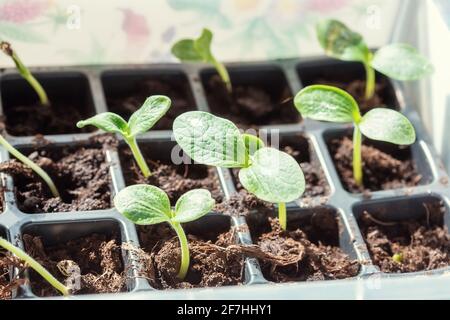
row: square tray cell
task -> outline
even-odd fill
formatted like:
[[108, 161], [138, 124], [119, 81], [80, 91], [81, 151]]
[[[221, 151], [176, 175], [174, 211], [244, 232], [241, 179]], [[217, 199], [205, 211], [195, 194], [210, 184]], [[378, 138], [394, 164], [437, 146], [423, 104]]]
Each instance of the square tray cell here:
[[431, 183], [434, 177], [423, 149], [419, 140], [410, 146], [400, 146], [393, 144], [371, 140], [363, 137], [362, 149], [363, 169], [363, 187], [357, 186], [354, 181], [353, 176], [352, 152], [353, 148], [352, 139], [352, 130], [329, 130], [324, 133], [324, 137], [329, 152], [344, 189], [352, 193], [359, 193], [367, 191], [375, 191], [414, 187], [418, 185], [425, 185]]
[[244, 283], [244, 259], [240, 253], [226, 252], [225, 248], [236, 243], [235, 234], [231, 228], [230, 217], [217, 214], [209, 214], [195, 221], [182, 225], [188, 237], [190, 252], [190, 268], [184, 281], [180, 282], [176, 277], [180, 266], [179, 245], [178, 239], [169, 225], [164, 223], [156, 225], [137, 227], [141, 247], [145, 253], [141, 253], [144, 268], [143, 272], [152, 287], [159, 289], [167, 289], [171, 288], [182, 289], [197, 287], [213, 287], [235, 285]]
[[447, 229], [450, 225], [448, 205], [438, 195], [424, 195], [420, 196], [387, 199], [356, 204], [353, 209], [363, 236], [374, 264], [384, 273], [402, 273], [424, 271], [448, 267], [450, 263], [450, 236]]
[[400, 105], [396, 97], [395, 91], [389, 79], [381, 73], [376, 72], [376, 88], [375, 95], [368, 101], [364, 98], [365, 92], [365, 71], [362, 63], [354, 62], [345, 62], [332, 59], [322, 59], [309, 62], [305, 62], [298, 64], [297, 69], [302, 85], [306, 86], [318, 84], [324, 84], [338, 87], [348, 92], [356, 99], [360, 106], [362, 114], [375, 107], [386, 106], [392, 109], [399, 110]]
[[51, 106], [47, 107], [40, 105], [37, 95], [27, 82], [18, 75], [13, 74], [3, 76], [0, 83], [1, 89], [1, 96], [2, 110], [6, 120], [6, 130], [10, 135], [17, 136], [33, 136], [37, 134], [51, 135], [60, 134], [70, 134], [86, 132], [92, 132], [96, 128], [90, 127], [80, 129], [75, 126], [77, 122], [92, 116], [96, 113], [90, 86], [88, 80], [84, 74], [77, 72], [58, 72], [41, 73], [37, 72], [35, 75], [38, 80], [46, 91], [51, 104]]
[[108, 110], [121, 115], [124, 119], [128, 120], [132, 113], [139, 108], [148, 96], [155, 95], [165, 95], [171, 98], [172, 104], [168, 112], [155, 125], [152, 130], [172, 130], [172, 125], [175, 118], [182, 113], [196, 109], [192, 91], [187, 77], [182, 71], [176, 70], [140, 70], [121, 70], [104, 72], [101, 77]]
[[245, 128], [250, 127], [294, 123], [300, 122], [301, 118], [298, 112], [292, 105], [291, 99], [292, 94], [283, 71], [279, 67], [267, 65], [260, 65], [262, 66], [228, 67], [227, 69], [230, 75], [233, 88], [231, 96], [213, 68], [201, 71], [201, 78], [210, 111], [214, 114], [228, 119], [234, 122], [237, 126]]
[[164, 190], [169, 196], [173, 206], [181, 195], [190, 190], [198, 188], [203, 188], [209, 190], [218, 203], [223, 200], [223, 194], [217, 172], [216, 168], [193, 163], [191, 160], [186, 158], [186, 163], [180, 156], [178, 145], [173, 141], [138, 141], [139, 147], [151, 170], [152, 174], [149, 178], [145, 179], [137, 165], [127, 144], [119, 146], [119, 154], [122, 170], [126, 185], [130, 185], [142, 183], [148, 183], [156, 186]]
[[246, 217], [253, 242], [261, 249], [260, 255], [266, 253], [283, 258], [278, 265], [268, 260], [258, 259], [265, 278], [270, 281], [279, 282], [324, 280], [340, 279], [358, 276], [360, 266], [357, 260], [357, 255], [349, 233], [345, 227], [342, 218], [335, 208], [327, 206], [308, 209], [287, 210], [287, 231], [282, 231], [275, 220], [270, 220], [270, 216], [258, 213], [252, 213]]
[[[2, 248], [0, 246], [0, 266], [1, 264], [0, 271], [0, 300], [6, 299], [10, 299], [13, 295], [13, 292], [6, 287], [10, 284], [10, 279], [11, 267], [6, 265], [8, 261], [5, 257], [5, 255], [6, 251]], [[7, 239], [7, 234], [6, 229], [2, 226], [0, 226], [0, 237], [4, 239]]]
[[111, 208], [112, 204], [111, 194], [112, 188], [110, 169], [110, 165], [107, 160], [106, 151], [99, 145], [82, 144], [74, 146], [51, 145], [35, 148], [18, 148], [21, 152], [38, 164], [53, 180], [62, 198], [54, 198], [46, 184], [26, 167], [17, 161], [11, 163], [8, 171], [13, 175], [15, 197], [18, 208], [24, 213], [44, 213], [101, 210]]
[[[34, 223], [25, 225], [21, 230], [22, 238], [26, 252], [35, 258], [53, 275], [59, 280], [64, 282], [67, 278], [67, 266], [79, 267], [81, 276], [79, 284], [80, 289], [74, 294], [86, 294], [122, 292], [133, 289], [134, 283], [128, 279], [124, 270], [126, 270], [121, 245], [121, 236], [122, 232], [119, 223], [113, 220], [93, 220], [95, 221], [73, 222]], [[30, 271], [31, 289], [36, 296], [55, 296], [59, 294], [34, 271]]]

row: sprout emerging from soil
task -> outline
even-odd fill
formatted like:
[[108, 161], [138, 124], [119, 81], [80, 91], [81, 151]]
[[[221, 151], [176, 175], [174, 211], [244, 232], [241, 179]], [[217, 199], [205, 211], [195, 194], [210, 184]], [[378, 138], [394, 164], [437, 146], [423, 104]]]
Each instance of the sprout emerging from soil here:
[[401, 263], [399, 264], [403, 263], [403, 254], [401, 253], [395, 253], [392, 257], [393, 261], [397, 263]]
[[348, 61], [357, 61], [363, 63], [366, 71], [366, 83], [365, 98], [369, 99], [373, 96], [375, 89], [375, 70], [393, 79], [404, 81], [416, 80], [432, 72], [433, 68], [431, 64], [426, 58], [419, 54], [415, 48], [407, 44], [401, 43], [396, 43], [387, 45], [379, 49], [374, 54], [370, 51], [362, 36], [358, 33], [353, 31], [340, 21], [330, 19], [322, 21], [316, 25], [316, 30], [317, 36], [320, 44], [327, 54], [338, 59]]
[[264, 142], [255, 136], [247, 134], [241, 134], [238, 128], [231, 121], [218, 117], [206, 112], [193, 111], [184, 113], [176, 118], [173, 125], [174, 135], [177, 142], [188, 156], [195, 161], [207, 165], [226, 168], [240, 168], [239, 179], [244, 188], [261, 200], [278, 204], [279, 222], [282, 228], [286, 230], [287, 220], [285, 203], [298, 199], [303, 193], [305, 189], [305, 178], [299, 165], [293, 157], [274, 148], [264, 147]]
[[128, 122], [127, 122], [119, 115], [109, 112], [102, 113], [83, 121], [79, 121], [77, 124], [77, 128], [82, 128], [87, 125], [92, 125], [104, 131], [111, 133], [117, 133], [121, 135], [130, 148], [137, 163], [145, 178], [147, 178], [152, 174], [138, 146], [136, 139], [137, 136], [146, 132], [152, 128], [159, 119], [161, 119], [171, 106], [171, 100], [167, 96], [159, 95], [154, 95], [149, 97], [148, 97], [141, 107], [141, 108], [133, 113]]
[[401, 145], [409, 145], [415, 142], [416, 136], [414, 128], [410, 121], [403, 115], [396, 111], [385, 108], [374, 108], [361, 117], [358, 104], [352, 96], [343, 90], [332, 86], [320, 85], [313, 85], [304, 88], [295, 96], [294, 103], [296, 108], [304, 118], [310, 118], [314, 120], [342, 123], [350, 122], [354, 122], [353, 145], [353, 173], [355, 181], [359, 186], [363, 186], [363, 177], [361, 151], [362, 134], [371, 139]]
[[0, 143], [6, 150], [20, 161], [33, 170], [36, 174], [40, 176], [48, 186], [51, 192], [54, 197], [59, 198], [60, 196], [55, 184], [48, 174], [41, 168], [31, 160], [15, 148], [0, 134]]
[[8, 42], [2, 41], [0, 44], [0, 49], [8, 56], [12, 59], [16, 67], [20, 74], [30, 85], [35, 91], [39, 98], [41, 104], [46, 106], [50, 105], [48, 97], [45, 91], [41, 85], [24, 64]]
[[114, 203], [117, 210], [127, 218], [138, 225], [151, 225], [166, 222], [174, 229], [179, 239], [181, 250], [181, 263], [178, 275], [179, 279], [183, 280], [188, 272], [190, 261], [188, 241], [181, 224], [197, 220], [211, 211], [215, 203], [209, 191], [202, 189], [195, 189], [187, 192], [180, 197], [176, 203], [175, 208], [172, 210], [169, 198], [165, 192], [157, 187], [151, 185], [141, 184], [126, 187], [114, 197]]
[[6, 250], [12, 253], [20, 259], [24, 261], [27, 265], [33, 269], [45, 279], [48, 283], [65, 296], [67, 296], [70, 294], [70, 290], [64, 285], [60, 282], [52, 275], [40, 264], [34, 259], [25, 252], [19, 248], [15, 246], [6, 240], [0, 237], [0, 247], [2, 247]]
[[196, 62], [203, 62], [212, 64], [214, 66], [222, 80], [225, 84], [229, 92], [232, 92], [232, 87], [230, 77], [224, 65], [216, 59], [212, 53], [211, 48], [211, 44], [213, 37], [212, 32], [208, 29], [204, 28], [199, 38], [195, 39], [183, 39], [177, 42], [173, 45], [171, 50], [173, 55], [181, 61]]

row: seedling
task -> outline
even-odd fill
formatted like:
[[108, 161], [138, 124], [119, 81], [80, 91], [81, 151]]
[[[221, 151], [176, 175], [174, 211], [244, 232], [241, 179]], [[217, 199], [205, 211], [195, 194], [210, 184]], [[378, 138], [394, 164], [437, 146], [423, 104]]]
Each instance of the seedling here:
[[303, 173], [299, 165], [293, 157], [274, 148], [264, 147], [264, 143], [257, 137], [246, 134], [241, 134], [239, 130], [231, 121], [218, 117], [206, 112], [193, 111], [184, 113], [175, 119], [173, 127], [174, 135], [177, 142], [190, 158], [197, 162], [208, 165], [227, 168], [239, 168], [239, 180], [245, 189], [260, 199], [269, 202], [278, 204], [279, 220], [280, 224], [285, 231], [286, 228], [286, 203], [298, 199], [305, 190], [305, 181]]
[[0, 144], [11, 154], [24, 164], [32, 169], [35, 173], [41, 177], [48, 186], [51, 192], [54, 197], [59, 198], [60, 196], [55, 184], [47, 173], [41, 168], [31, 160], [15, 148], [0, 134]]
[[197, 62], [203, 62], [212, 64], [214, 66], [222, 80], [225, 84], [229, 92], [232, 92], [232, 87], [230, 77], [224, 65], [216, 59], [212, 53], [211, 48], [211, 44], [213, 37], [212, 32], [208, 29], [204, 28], [199, 38], [195, 39], [183, 39], [177, 42], [173, 45], [171, 50], [173, 55], [177, 57], [180, 61]]
[[215, 203], [209, 191], [202, 189], [197, 189], [191, 190], [182, 195], [177, 201], [174, 210], [171, 207], [169, 198], [165, 192], [157, 187], [150, 185], [140, 184], [127, 187], [119, 192], [114, 199], [114, 203], [117, 210], [127, 218], [138, 225], [151, 225], [166, 222], [172, 227], [178, 236], [181, 249], [181, 263], [178, 275], [179, 279], [183, 280], [187, 274], [190, 262], [189, 249], [187, 238], [181, 224], [193, 221], [198, 219], [210, 212]]
[[403, 254], [401, 253], [396, 253], [392, 256], [392, 260], [397, 263], [401, 263], [399, 264], [403, 263]]
[[132, 114], [128, 122], [125, 121], [121, 116], [114, 113], [108, 112], [101, 113], [86, 120], [80, 121], [76, 124], [78, 128], [82, 128], [87, 125], [92, 125], [106, 132], [115, 133], [122, 135], [125, 141], [129, 146], [136, 161], [145, 178], [150, 176], [151, 172], [137, 144], [136, 140], [137, 136], [146, 132], [152, 128], [155, 124], [167, 111], [170, 107], [171, 101], [168, 97], [161, 95], [154, 95], [149, 97], [148, 97], [141, 107]]
[[343, 90], [335, 87], [323, 85], [313, 85], [304, 88], [295, 96], [294, 101], [295, 106], [304, 118], [310, 118], [315, 120], [342, 123], [343, 122], [353, 122], [354, 126], [353, 141], [353, 173], [355, 182], [358, 186], [362, 186], [363, 182], [363, 178], [361, 152], [361, 146], [362, 134], [371, 139], [402, 145], [409, 145], [415, 142], [416, 137], [414, 128], [408, 119], [399, 112], [385, 108], [374, 108], [361, 117], [358, 104], [352, 96]]
[[401, 43], [390, 44], [380, 48], [374, 54], [369, 50], [362, 36], [358, 33], [353, 31], [340, 21], [331, 20], [325, 20], [317, 24], [316, 29], [317, 36], [320, 44], [328, 55], [341, 60], [350, 61], [357, 61], [363, 63], [366, 73], [366, 81], [365, 98], [369, 99], [373, 96], [375, 89], [375, 70], [385, 75], [394, 79], [403, 81], [416, 80], [432, 72], [433, 68], [431, 64], [426, 58], [419, 54], [415, 48], [407, 44]]
[[49, 105], [49, 100], [47, 95], [45, 91], [41, 85], [24, 64], [8, 42], [2, 41], [0, 44], [0, 49], [8, 56], [12, 59], [16, 67], [20, 74], [30, 85], [35, 91], [39, 98], [41, 104], [47, 106]]
[[40, 264], [34, 259], [25, 252], [19, 248], [15, 246], [6, 240], [0, 237], [0, 246], [6, 250], [12, 253], [20, 259], [24, 261], [27, 265], [33, 269], [45, 279], [48, 283], [65, 296], [69, 296], [70, 292], [68, 288], [60, 282], [52, 275]]

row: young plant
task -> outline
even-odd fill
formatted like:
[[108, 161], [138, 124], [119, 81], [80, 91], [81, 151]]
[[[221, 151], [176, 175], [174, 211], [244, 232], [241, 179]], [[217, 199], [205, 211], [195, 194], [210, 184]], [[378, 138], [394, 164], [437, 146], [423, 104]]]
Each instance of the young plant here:
[[409, 145], [414, 143], [416, 137], [414, 128], [408, 119], [399, 112], [385, 108], [374, 108], [361, 117], [358, 104], [352, 96], [343, 90], [335, 87], [323, 85], [313, 85], [304, 88], [295, 96], [294, 101], [295, 106], [304, 118], [310, 118], [314, 120], [342, 123], [349, 122], [353, 122], [354, 126], [353, 141], [353, 169], [354, 179], [357, 185], [362, 186], [363, 182], [361, 147], [362, 134], [371, 139], [401, 145]]
[[292, 156], [273, 148], [264, 147], [264, 143], [257, 137], [246, 134], [241, 134], [239, 130], [231, 121], [218, 117], [206, 112], [193, 111], [184, 113], [175, 119], [173, 129], [176, 141], [190, 158], [197, 162], [208, 165], [227, 168], [240, 168], [239, 179], [245, 189], [260, 199], [269, 202], [278, 204], [279, 218], [280, 225], [286, 230], [286, 203], [298, 199], [305, 190], [305, 181], [303, 173], [299, 165]]
[[0, 49], [8, 56], [12, 59], [16, 67], [20, 74], [30, 85], [35, 91], [39, 98], [41, 105], [48, 106], [50, 103], [47, 95], [45, 91], [41, 85], [24, 64], [8, 42], [2, 41], [0, 44]]
[[19, 248], [15, 246], [6, 240], [0, 237], [0, 247], [2, 247], [16, 256], [20, 259], [24, 261], [27, 265], [33, 269], [45, 279], [48, 283], [65, 296], [68, 296], [70, 293], [69, 289], [48, 272], [45, 268], [34, 259], [25, 252]]
[[133, 113], [128, 122], [127, 122], [119, 115], [109, 112], [102, 113], [77, 123], [77, 128], [82, 128], [87, 125], [92, 125], [106, 132], [115, 133], [122, 135], [125, 141], [129, 146], [136, 161], [145, 178], [150, 176], [151, 172], [137, 144], [136, 137], [150, 130], [154, 125], [167, 111], [170, 107], [171, 101], [168, 97], [161, 95], [154, 95], [149, 97], [148, 97], [141, 107], [141, 108]]
[[55, 184], [47, 173], [31, 160], [16, 149], [0, 134], [0, 143], [6, 150], [20, 161], [33, 170], [36, 174], [40, 176], [48, 186], [51, 192], [54, 197], [59, 198], [60, 196]]
[[181, 251], [181, 263], [178, 275], [179, 279], [183, 280], [187, 274], [190, 262], [188, 241], [181, 224], [197, 220], [211, 211], [215, 203], [209, 191], [202, 189], [197, 189], [191, 190], [182, 195], [177, 201], [174, 209], [172, 209], [169, 198], [165, 192], [157, 187], [150, 185], [140, 184], [127, 187], [119, 192], [114, 199], [114, 203], [117, 210], [127, 218], [138, 225], [151, 225], [166, 222], [173, 228], [176, 233], [179, 240]]
[[393, 79], [405, 81], [412, 80], [416, 80], [432, 72], [433, 68], [431, 64], [426, 58], [419, 54], [415, 48], [407, 44], [399, 43], [390, 44], [383, 47], [378, 50], [373, 54], [369, 49], [363, 38], [360, 34], [349, 29], [346, 25], [339, 21], [330, 19], [322, 21], [316, 25], [316, 31], [319, 42], [322, 47], [328, 55], [346, 61], [357, 61], [363, 63], [366, 73], [366, 81], [365, 98], [369, 99], [373, 96], [375, 89], [375, 70]]
[[232, 92], [232, 87], [230, 77], [224, 65], [216, 59], [212, 53], [211, 48], [211, 44], [213, 36], [212, 32], [208, 29], [204, 28], [199, 38], [195, 39], [183, 39], [177, 42], [173, 45], [171, 50], [173, 55], [177, 57], [180, 61], [197, 62], [203, 62], [212, 64], [214, 66], [222, 80], [225, 84], [229, 92]]

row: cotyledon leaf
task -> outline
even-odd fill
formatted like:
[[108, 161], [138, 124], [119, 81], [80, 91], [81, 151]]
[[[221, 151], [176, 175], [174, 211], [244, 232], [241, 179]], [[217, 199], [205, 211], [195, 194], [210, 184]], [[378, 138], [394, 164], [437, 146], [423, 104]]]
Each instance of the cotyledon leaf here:
[[195, 189], [187, 192], [180, 197], [177, 202], [175, 208], [175, 215], [172, 220], [180, 223], [184, 223], [196, 220], [211, 211], [216, 201], [211, 197], [211, 193], [207, 190], [203, 189]]
[[105, 112], [94, 116], [85, 120], [80, 121], [76, 124], [78, 128], [82, 128], [88, 125], [91, 125], [96, 127], [107, 132], [124, 134], [128, 133], [128, 125], [126, 121], [120, 116], [114, 113], [109, 112]]
[[303, 173], [299, 165], [295, 159], [289, 155], [276, 149], [264, 147], [255, 152], [251, 159], [251, 165], [247, 168], [241, 169], [239, 173], [239, 180], [246, 190], [253, 194], [260, 199], [266, 201], [274, 203], [287, 202], [293, 201], [299, 198], [303, 193], [305, 189], [305, 181]]

